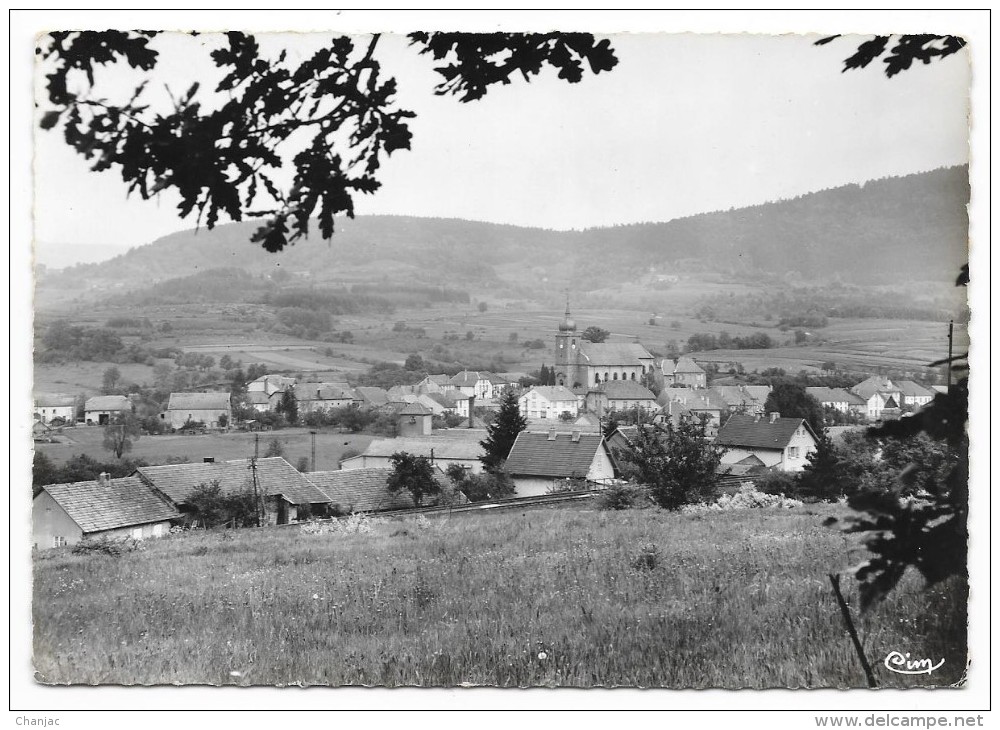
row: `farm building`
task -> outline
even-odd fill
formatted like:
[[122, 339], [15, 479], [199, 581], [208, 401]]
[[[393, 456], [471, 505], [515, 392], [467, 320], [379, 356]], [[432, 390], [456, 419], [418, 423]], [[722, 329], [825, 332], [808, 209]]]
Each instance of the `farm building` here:
[[456, 390], [441, 392], [428, 392], [425, 397], [433, 400], [439, 404], [447, 412], [466, 418], [469, 416], [470, 408], [470, 402], [474, 399]]
[[373, 440], [361, 455], [344, 460], [341, 465], [343, 470], [374, 467], [389, 468], [391, 464], [391, 456], [399, 451], [429, 458], [435, 465], [445, 469], [452, 464], [459, 464], [476, 474], [481, 473], [483, 469], [480, 458], [485, 452], [479, 441], [485, 438], [484, 432], [477, 429], [460, 429], [441, 430], [431, 436]]
[[32, 512], [32, 531], [34, 548], [41, 549], [72, 545], [86, 538], [98, 537], [132, 537], [138, 539], [163, 535], [170, 529], [171, 521], [181, 517], [176, 508], [136, 476], [112, 479], [102, 473], [98, 480], [64, 484], [45, 485], [34, 498]]
[[531, 419], [559, 419], [564, 413], [568, 413], [571, 417], [576, 418], [579, 412], [579, 405], [577, 397], [571, 390], [563, 386], [536, 386], [522, 394], [518, 400], [519, 409], [522, 416]]
[[719, 430], [716, 443], [726, 449], [722, 457], [722, 465], [745, 463], [748, 457], [755, 456], [767, 467], [782, 471], [797, 472], [802, 470], [807, 462], [807, 456], [816, 450], [818, 439], [809, 424], [802, 418], [782, 418], [775, 412], [764, 417], [739, 414], [733, 414]]
[[294, 390], [300, 414], [333, 409], [349, 406], [357, 402], [357, 397], [346, 383], [314, 382], [316, 383], [301, 383], [295, 386]]
[[116, 395], [109, 395], [105, 396], [98, 396], [85, 400], [85, 422], [89, 425], [106, 425], [122, 414], [133, 412], [133, 404], [126, 396]]
[[505, 468], [514, 480], [517, 496], [534, 496], [544, 494], [568, 479], [581, 479], [598, 484], [607, 484], [615, 478], [615, 465], [603, 436], [599, 433], [585, 433], [578, 431], [558, 433], [554, 428], [546, 432], [522, 431], [516, 439], [505, 464]]
[[391, 401], [387, 391], [383, 388], [367, 386], [363, 386], [353, 389], [362, 407], [374, 409], [384, 409], [390, 406]]
[[260, 377], [246, 384], [248, 401], [252, 407], [259, 411], [273, 411], [280, 400], [281, 396], [284, 391], [294, 387], [297, 382], [295, 378], [279, 375], [269, 374]]
[[657, 400], [665, 410], [672, 409], [671, 403], [679, 404], [694, 417], [704, 419], [707, 425], [709, 435], [714, 436], [721, 424], [724, 416], [728, 416], [730, 412], [729, 403], [718, 393], [713, 389], [697, 389], [682, 387], [667, 387], [662, 390]]
[[707, 384], [707, 374], [691, 357], [681, 357], [675, 362], [669, 359], [665, 359], [660, 363], [665, 385], [672, 387], [705, 388]]
[[660, 410], [656, 397], [650, 390], [638, 382], [630, 381], [608, 381], [590, 389], [586, 396], [586, 405], [588, 412], [597, 413], [599, 417], [612, 412], [625, 412], [639, 410], [645, 413], [654, 413]]
[[33, 413], [35, 419], [44, 424], [48, 424], [54, 419], [58, 419], [67, 424], [74, 424], [76, 420], [76, 400], [74, 396], [57, 394], [37, 394], [34, 399]]
[[[386, 485], [393, 469], [377, 467], [334, 471], [311, 472], [308, 477], [330, 497], [332, 505], [342, 512], [352, 513], [361, 512], [378, 512], [414, 508], [413, 496], [407, 491], [391, 493]], [[467, 502], [463, 494], [455, 491], [450, 479], [438, 468], [435, 471], [435, 478], [444, 494], [449, 496], [457, 503]], [[441, 502], [440, 495], [426, 495], [421, 506], [431, 506]]]
[[229, 392], [211, 392], [209, 393], [171, 393], [168, 402], [166, 411], [159, 416], [166, 426], [174, 430], [184, 428], [186, 424], [195, 423], [201, 423], [208, 427], [215, 428], [227, 426], [232, 423], [232, 414]]
[[428, 375], [423, 379], [414, 385], [413, 387], [417, 393], [443, 393], [449, 391], [454, 390], [454, 386], [451, 383], [451, 376], [444, 374], [435, 374], [433, 375]]
[[311, 511], [315, 507], [322, 507], [330, 502], [328, 496], [281, 457], [242, 459], [221, 462], [209, 461], [194, 463], [139, 467], [135, 474], [147, 484], [161, 492], [179, 509], [192, 517], [188, 501], [199, 485], [209, 485], [217, 481], [224, 493], [254, 492], [256, 477], [256, 488], [265, 501], [266, 520], [268, 524], [284, 524], [296, 521], [300, 511]]

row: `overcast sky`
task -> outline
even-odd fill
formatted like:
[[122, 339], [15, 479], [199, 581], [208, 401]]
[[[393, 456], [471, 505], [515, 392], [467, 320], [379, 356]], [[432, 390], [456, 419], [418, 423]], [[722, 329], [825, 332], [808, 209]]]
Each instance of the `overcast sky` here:
[[[386, 73], [398, 77], [400, 106], [414, 110], [412, 151], [397, 152], [379, 172], [383, 187], [376, 195], [356, 198], [356, 212], [452, 217], [564, 229], [653, 221], [789, 197], [842, 184], [966, 163], [969, 62], [964, 52], [889, 80], [877, 68], [841, 73], [842, 63], [861, 38], [844, 38], [819, 48], [812, 44], [820, 36], [677, 34], [611, 35], [619, 65], [613, 70], [571, 85], [548, 73], [532, 82], [493, 88], [484, 100], [467, 104], [432, 94], [436, 78], [430, 57], [418, 55], [400, 35], [383, 37], [377, 53]], [[52, 244], [140, 245], [195, 224], [177, 217], [172, 195], [153, 202], [127, 197], [117, 173], [94, 174], [53, 132], [36, 133], [36, 237], [43, 255]], [[206, 55], [184, 38], [186, 46], [158, 40], [163, 56], [155, 81], [179, 90], [206, 78], [213, 69]], [[327, 37], [286, 34], [267, 39], [270, 48], [310, 49]], [[202, 35], [201, 42], [210, 45], [216, 40]]]

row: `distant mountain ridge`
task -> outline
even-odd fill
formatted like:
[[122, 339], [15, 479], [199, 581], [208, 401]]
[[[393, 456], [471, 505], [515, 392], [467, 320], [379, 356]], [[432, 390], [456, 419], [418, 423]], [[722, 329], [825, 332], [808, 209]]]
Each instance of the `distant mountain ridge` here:
[[138, 286], [213, 268], [235, 267], [258, 273], [279, 269], [308, 273], [316, 281], [346, 278], [412, 277], [444, 284], [487, 282], [496, 275], [492, 267], [513, 264], [550, 267], [571, 281], [574, 268], [599, 264], [609, 280], [627, 277], [638, 267], [669, 268], [678, 261], [697, 261], [705, 269], [724, 271], [758, 270], [816, 280], [839, 277], [846, 281], [869, 284], [951, 279], [967, 258], [969, 182], [966, 165], [830, 189], [772, 203], [687, 217], [660, 223], [643, 223], [574, 231], [559, 231], [461, 220], [396, 216], [366, 216], [340, 221], [332, 241], [322, 241], [317, 235], [278, 254], [269, 254], [249, 240], [259, 221], [221, 225], [213, 230], [177, 232], [103, 263], [78, 265], [65, 273], [86, 280], [134, 281]]

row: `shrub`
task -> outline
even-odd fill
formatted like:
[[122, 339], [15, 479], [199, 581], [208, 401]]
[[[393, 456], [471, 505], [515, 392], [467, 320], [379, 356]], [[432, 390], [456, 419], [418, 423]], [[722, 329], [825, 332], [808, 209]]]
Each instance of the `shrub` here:
[[650, 571], [654, 569], [661, 563], [662, 557], [658, 547], [655, 544], [649, 543], [640, 548], [639, 552], [632, 557], [630, 561], [630, 566], [634, 569], [640, 571]]
[[141, 541], [131, 537], [115, 538], [101, 537], [99, 538], [85, 538], [72, 547], [72, 553], [80, 555], [101, 554], [117, 557], [125, 553], [141, 550], [143, 546]]
[[623, 510], [633, 508], [639, 503], [643, 496], [642, 491], [633, 485], [625, 484], [613, 484], [599, 494], [597, 501], [598, 509], [607, 510]]
[[778, 471], [770, 471], [755, 479], [756, 489], [764, 494], [785, 496], [798, 494], [798, 479], [796, 475], [788, 472]]

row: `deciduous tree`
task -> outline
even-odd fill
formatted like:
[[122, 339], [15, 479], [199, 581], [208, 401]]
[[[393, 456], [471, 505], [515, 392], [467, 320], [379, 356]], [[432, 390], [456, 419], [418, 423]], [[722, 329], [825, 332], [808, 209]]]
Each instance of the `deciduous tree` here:
[[616, 450], [625, 476], [649, 488], [651, 497], [665, 509], [676, 510], [687, 504], [709, 501], [716, 496], [717, 470], [724, 450], [706, 440], [706, 423], [685, 418], [676, 427], [669, 421], [662, 425], [644, 425], [637, 428], [635, 440], [630, 448]]
[[117, 459], [121, 459], [124, 453], [131, 451], [134, 442], [140, 439], [140, 423], [134, 414], [128, 412], [113, 417], [108, 424], [104, 426], [103, 447], [113, 453]]
[[590, 326], [585, 329], [581, 335], [581, 339], [596, 343], [603, 343], [611, 333], [607, 330], [596, 326]]
[[437, 494], [440, 490], [440, 485], [435, 478], [433, 466], [427, 457], [414, 455], [406, 452], [397, 452], [390, 457], [392, 471], [387, 481], [387, 487], [389, 491], [395, 493], [405, 490], [412, 495], [415, 506], [421, 506], [424, 495]]

